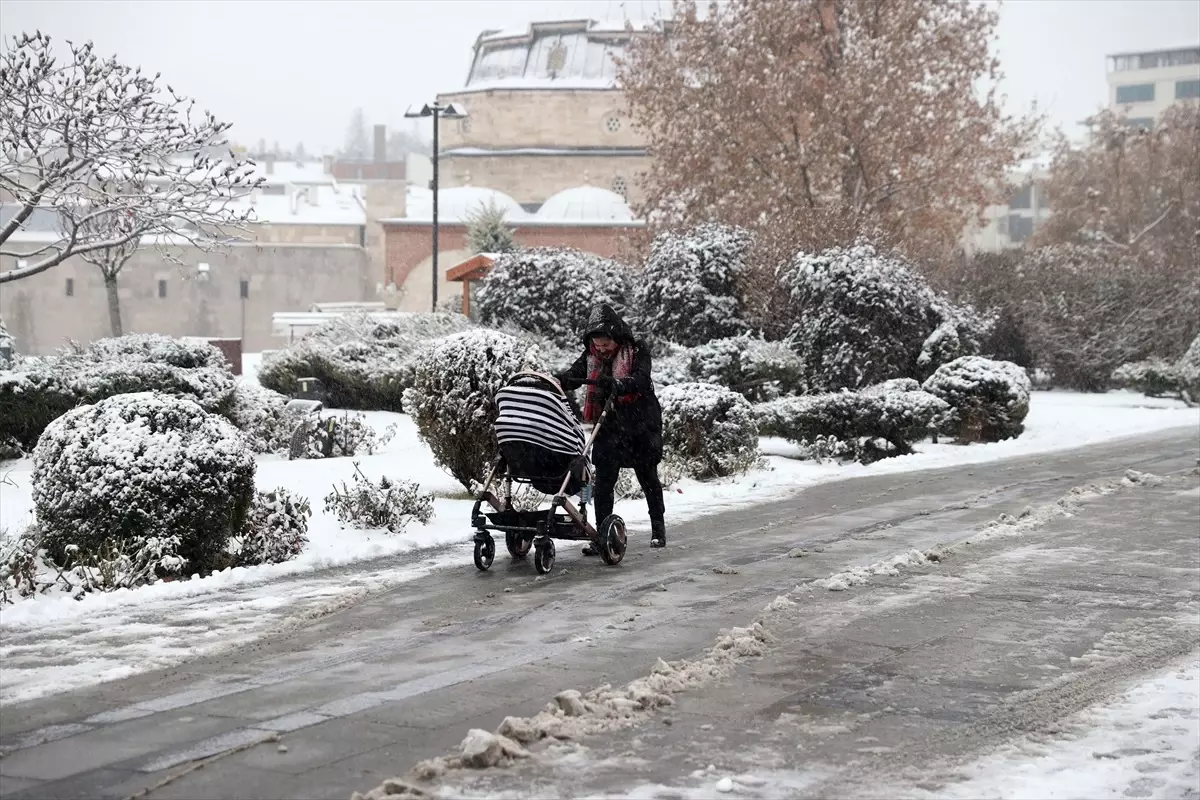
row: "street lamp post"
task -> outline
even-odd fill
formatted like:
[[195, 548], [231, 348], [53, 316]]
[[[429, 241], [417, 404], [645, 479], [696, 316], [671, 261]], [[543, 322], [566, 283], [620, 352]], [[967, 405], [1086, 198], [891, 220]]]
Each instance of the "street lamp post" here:
[[437, 312], [439, 277], [438, 263], [439, 247], [439, 219], [438, 214], [439, 190], [438, 186], [439, 168], [439, 119], [462, 119], [467, 117], [467, 112], [462, 106], [454, 103], [442, 104], [436, 102], [432, 104], [426, 104], [419, 108], [411, 107], [405, 113], [405, 118], [433, 117], [432, 196], [432, 297], [431, 310]]

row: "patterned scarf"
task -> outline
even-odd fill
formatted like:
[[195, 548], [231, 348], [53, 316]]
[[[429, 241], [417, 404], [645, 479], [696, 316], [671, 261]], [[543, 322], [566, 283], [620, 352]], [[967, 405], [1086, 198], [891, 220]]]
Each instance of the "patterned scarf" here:
[[[634, 364], [634, 348], [632, 344], [626, 344], [619, 348], [612, 360], [612, 377], [617, 380], [631, 376]], [[587, 389], [584, 416], [586, 422], [595, 423], [599, 418], [603, 408], [603, 402], [601, 396], [601, 386], [588, 385]], [[597, 380], [602, 376], [606, 362], [600, 357], [595, 348], [591, 347], [588, 354], [588, 379]], [[635, 394], [617, 395], [616, 402], [626, 404], [635, 402], [639, 396]]]

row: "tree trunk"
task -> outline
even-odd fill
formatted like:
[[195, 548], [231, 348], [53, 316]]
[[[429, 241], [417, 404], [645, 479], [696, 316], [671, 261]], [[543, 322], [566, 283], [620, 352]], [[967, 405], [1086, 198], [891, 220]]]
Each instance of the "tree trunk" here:
[[117, 274], [104, 274], [104, 283], [106, 291], [111, 331], [112, 337], [119, 337], [123, 335], [123, 331], [119, 299]]

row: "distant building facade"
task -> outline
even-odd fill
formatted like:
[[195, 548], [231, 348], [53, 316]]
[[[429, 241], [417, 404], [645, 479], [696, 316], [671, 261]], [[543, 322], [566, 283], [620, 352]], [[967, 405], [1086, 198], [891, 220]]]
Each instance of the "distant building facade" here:
[[586, 183], [609, 190], [633, 204], [642, 198], [637, 179], [648, 163], [645, 141], [633, 128], [622, 92], [616, 87], [616, 58], [623, 54], [633, 38], [651, 33], [647, 23], [600, 23], [589, 19], [535, 23], [520, 32], [485, 31], [478, 37], [466, 84], [462, 89], [441, 94], [438, 102], [460, 104], [467, 109], [468, 118], [440, 123], [440, 178], [442, 187], [487, 186], [514, 198], [525, 211], [534, 212], [554, 194]]
[[1185, 48], [1116, 54], [1107, 56], [1107, 79], [1109, 90], [1109, 108], [1125, 116], [1129, 124], [1150, 128], [1170, 106], [1177, 102], [1200, 102], [1200, 44]]

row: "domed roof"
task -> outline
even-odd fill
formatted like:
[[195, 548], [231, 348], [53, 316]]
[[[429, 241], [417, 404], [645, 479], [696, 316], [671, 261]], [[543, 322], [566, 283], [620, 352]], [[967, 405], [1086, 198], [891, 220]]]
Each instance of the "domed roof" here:
[[576, 222], [630, 222], [635, 218], [624, 198], [614, 192], [594, 186], [580, 186], [561, 191], [547, 199], [537, 212], [536, 218], [547, 221]]
[[[468, 221], [472, 216], [492, 205], [505, 212], [505, 218], [511, 221], [525, 219], [529, 216], [515, 199], [501, 191], [484, 187], [465, 186], [439, 190], [439, 221], [448, 223]], [[407, 219], [432, 219], [432, 191], [411, 186], [407, 193]]]

